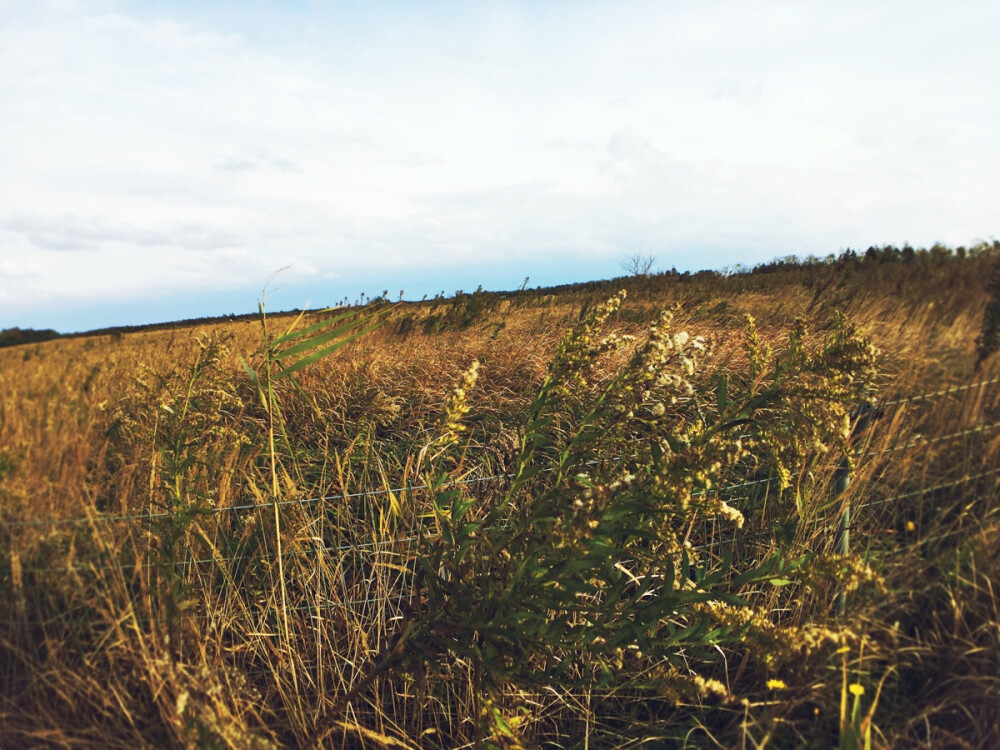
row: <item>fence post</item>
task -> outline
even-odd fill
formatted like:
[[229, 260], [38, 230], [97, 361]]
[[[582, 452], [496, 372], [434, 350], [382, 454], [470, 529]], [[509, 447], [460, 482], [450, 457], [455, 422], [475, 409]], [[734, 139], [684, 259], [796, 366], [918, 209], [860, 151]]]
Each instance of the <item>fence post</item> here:
[[[836, 545], [839, 554], [848, 556], [850, 547], [851, 506], [849, 501], [844, 501], [839, 521]], [[850, 473], [847, 457], [842, 462], [835, 475], [834, 492], [834, 498], [839, 497], [845, 493], [850, 485]], [[840, 589], [837, 598], [837, 612], [839, 616], [844, 616], [846, 609], [846, 590]]]
[[[850, 439], [852, 449], [856, 456], [857, 450], [855, 444], [860, 435], [866, 431], [875, 417], [882, 412], [876, 409], [875, 403], [866, 401], [858, 406], [851, 414], [853, 425], [852, 433]], [[840, 555], [848, 555], [850, 550], [851, 507], [849, 500], [844, 500], [838, 526], [836, 547]], [[849, 459], [845, 457], [838, 468], [834, 476], [834, 499], [843, 496], [850, 486], [850, 472]], [[840, 617], [845, 614], [847, 595], [845, 590], [841, 589], [837, 597], [837, 612]]]

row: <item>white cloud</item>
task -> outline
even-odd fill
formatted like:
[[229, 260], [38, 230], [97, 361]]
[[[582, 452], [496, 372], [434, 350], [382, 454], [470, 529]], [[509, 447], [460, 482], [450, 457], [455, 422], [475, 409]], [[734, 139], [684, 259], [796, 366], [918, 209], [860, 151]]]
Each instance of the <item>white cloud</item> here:
[[60, 215], [15, 215], [0, 219], [0, 231], [23, 237], [32, 245], [40, 249], [65, 251], [86, 250], [99, 251], [112, 242], [139, 248], [162, 248], [197, 250], [214, 250], [245, 244], [246, 240], [237, 233], [215, 226], [194, 222], [177, 222], [167, 226], [151, 227], [138, 227], [125, 223], [113, 222], [101, 217], [66, 214]]
[[42, 276], [43, 271], [41, 265], [36, 261], [30, 258], [17, 258], [0, 261], [0, 276], [12, 279], [28, 279]]
[[216, 158], [213, 162], [213, 167], [224, 172], [233, 172], [237, 173], [250, 170], [267, 168], [284, 171], [300, 171], [300, 167], [292, 160], [275, 155], [265, 148], [257, 146], [244, 145], [237, 154], [232, 154]]
[[747, 263], [790, 252], [819, 252], [876, 242], [963, 243], [996, 231], [991, 195], [1000, 156], [993, 134], [1000, 110], [990, 34], [1000, 10], [988, 1], [945, 8], [936, 3], [735, 2], [688, 4], [598, 2], [579, 6], [515, 5], [357, 7], [317, 6], [304, 10], [84, 1], [58, 3], [0, 2], [0, 285], [8, 306], [29, 308], [62, 293], [81, 300], [220, 285], [259, 284], [271, 271], [297, 260], [317, 278], [345, 279], [367, 268], [405, 276], [407, 270], [502, 259], [527, 266], [544, 257], [606, 259], [609, 274], [637, 244], [682, 267], [727, 264], [738, 249]]

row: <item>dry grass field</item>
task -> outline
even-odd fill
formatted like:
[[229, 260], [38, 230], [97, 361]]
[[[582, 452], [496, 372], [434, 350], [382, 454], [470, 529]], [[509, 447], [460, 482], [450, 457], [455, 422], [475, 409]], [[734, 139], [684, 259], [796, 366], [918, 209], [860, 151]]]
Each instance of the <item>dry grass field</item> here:
[[297, 339], [282, 334], [321, 322], [316, 315], [61, 339], [0, 349], [0, 748], [25, 747], [842, 747], [986, 748], [1000, 744], [1000, 364], [976, 356], [1000, 250], [996, 243], [966, 252], [893, 250], [817, 263], [777, 263], [756, 273], [641, 276], [559, 289], [467, 295], [356, 312], [347, 331], [371, 314], [382, 325], [292, 373], [288, 364], [320, 348], [321, 325]]

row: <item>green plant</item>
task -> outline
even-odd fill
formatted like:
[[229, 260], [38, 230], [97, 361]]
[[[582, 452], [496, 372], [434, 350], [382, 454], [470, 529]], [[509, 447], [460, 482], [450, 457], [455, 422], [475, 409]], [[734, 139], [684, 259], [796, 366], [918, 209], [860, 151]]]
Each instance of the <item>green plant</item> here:
[[704, 341], [670, 329], [670, 314], [664, 314], [641, 346], [615, 334], [599, 337], [601, 326], [620, 305], [625, 293], [591, 309], [562, 342], [530, 410], [509, 488], [498, 502], [484, 503], [451, 482], [468, 394], [476, 382], [478, 362], [465, 373], [446, 404], [437, 439], [422, 454], [434, 523], [421, 538], [415, 586], [416, 609], [372, 670], [370, 679], [400, 663], [417, 672], [449, 655], [472, 667], [485, 736], [509, 733], [492, 704], [506, 684], [525, 689], [551, 684], [587, 688], [614, 684], [624, 662], [643, 660], [654, 667], [628, 671], [631, 687], [672, 695], [726, 690], [686, 668], [692, 653], [707, 656], [720, 644], [736, 641], [751, 620], [735, 626], [708, 617], [700, 607], [709, 601], [744, 606], [744, 588], [788, 576], [794, 566], [777, 555], [736, 568], [730, 552], [720, 560], [701, 555], [691, 542], [692, 530], [715, 518], [741, 527], [744, 516], [716, 492], [755, 451], [766, 449], [788, 486], [788, 465], [843, 443], [850, 405], [872, 384], [874, 350], [844, 321], [824, 346], [808, 349], [800, 325], [781, 356], [773, 357], [757, 343], [752, 325], [747, 331], [751, 365], [743, 377], [723, 378], [709, 400], [690, 380], [708, 349]]
[[281, 493], [281, 479], [285, 479], [287, 485], [294, 486], [294, 481], [279, 457], [278, 446], [279, 434], [289, 460], [294, 463], [296, 457], [283, 419], [277, 388], [283, 382], [289, 382], [303, 398], [309, 399], [292, 375], [326, 357], [352, 342], [385, 324], [392, 306], [386, 305], [384, 295], [362, 310], [350, 310], [297, 329], [305, 314], [301, 313], [280, 335], [272, 335], [263, 301], [258, 305], [261, 330], [260, 362], [257, 368], [253, 368], [245, 361], [241, 360], [244, 369], [255, 389], [257, 397], [265, 412], [271, 500], [273, 504], [273, 529], [281, 597], [282, 631], [289, 654], [292, 650], [289, 627], [287, 582], [285, 573], [281, 521], [278, 503]]
[[12, 455], [8, 451], [0, 450], [0, 482], [7, 476], [12, 475], [18, 470], [18, 463]]
[[109, 434], [114, 445], [115, 465], [142, 456], [148, 468], [146, 510], [151, 516], [145, 545], [126, 545], [117, 550], [123, 564], [141, 563], [152, 568], [150, 583], [163, 610], [162, 625], [175, 641], [183, 614], [192, 607], [192, 594], [183, 569], [187, 560], [212, 547], [197, 521], [216, 507], [220, 490], [218, 482], [233, 452], [249, 443], [249, 438], [234, 427], [234, 415], [242, 413], [243, 403], [235, 385], [221, 363], [229, 355], [228, 336], [215, 334], [196, 338], [196, 350], [190, 363], [162, 374], [142, 367], [133, 392], [119, 404]]
[[436, 296], [431, 304], [429, 314], [423, 321], [422, 326], [425, 333], [464, 330], [478, 323], [486, 322], [488, 316], [498, 307], [502, 295], [484, 291], [480, 285], [472, 294], [466, 294], [463, 290], [458, 290], [442, 314], [435, 314], [437, 306], [447, 303], [442, 295]]
[[[875, 693], [866, 711], [862, 710], [866, 690], [861, 681], [850, 681], [848, 663], [849, 648], [840, 649], [842, 656], [842, 682], [840, 704], [839, 737], [839, 750], [871, 750], [872, 742], [873, 718], [888, 674], [884, 675], [879, 682]], [[863, 664], [864, 658], [863, 642], [858, 664]]]

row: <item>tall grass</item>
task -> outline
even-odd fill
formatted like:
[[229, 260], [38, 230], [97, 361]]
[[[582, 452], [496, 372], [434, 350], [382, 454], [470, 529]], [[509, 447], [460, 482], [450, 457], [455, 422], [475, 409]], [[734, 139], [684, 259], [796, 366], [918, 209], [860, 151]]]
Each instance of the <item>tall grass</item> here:
[[[287, 746], [634, 745], [987, 747], [998, 738], [997, 474], [1000, 430], [970, 428], [1000, 422], [1000, 387], [990, 386], [892, 405], [852, 444], [843, 418], [876, 390], [882, 402], [970, 381], [987, 294], [981, 254], [923, 269], [917, 260], [873, 266], [864, 275], [795, 269], [750, 277], [628, 280], [628, 303], [601, 307], [605, 288], [501, 300], [468, 294], [455, 312], [411, 305], [390, 313], [409, 326], [386, 325], [292, 371], [287, 365], [367, 327], [272, 319], [197, 330], [44, 342], [0, 351], [0, 745], [7, 746]], [[852, 504], [852, 556], [837, 555], [836, 524], [845, 502]], [[848, 493], [834, 498], [834, 476], [847, 454], [854, 456]], [[996, 364], [985, 358], [976, 379], [997, 376]], [[809, 313], [813, 326], [797, 327], [795, 315]], [[670, 324], [654, 310], [674, 306]], [[849, 591], [842, 618], [834, 602]]]

